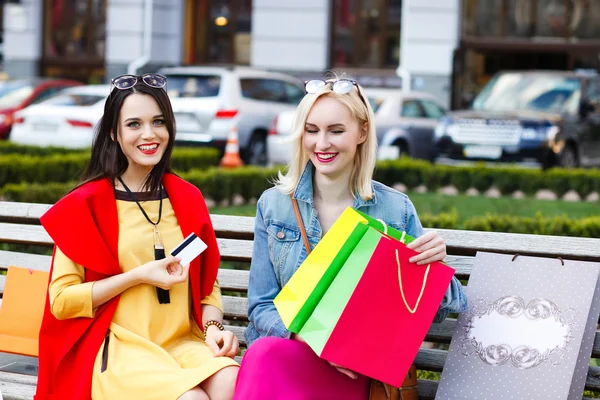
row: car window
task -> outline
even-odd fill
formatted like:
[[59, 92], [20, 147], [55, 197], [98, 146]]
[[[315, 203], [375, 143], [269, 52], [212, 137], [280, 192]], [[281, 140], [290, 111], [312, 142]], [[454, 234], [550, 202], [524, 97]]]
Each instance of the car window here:
[[221, 83], [221, 77], [218, 75], [167, 75], [167, 88], [169, 96], [174, 97], [214, 97], [218, 96]]
[[586, 86], [585, 95], [585, 97], [594, 103], [599, 103], [600, 101], [600, 81], [596, 80], [590, 80]]
[[31, 104], [37, 104], [44, 101], [58, 93], [58, 92], [64, 88], [65, 87], [60, 87], [56, 86], [54, 87], [50, 87], [38, 93], [38, 94], [31, 102]]
[[282, 81], [271, 79], [251, 78], [241, 79], [242, 97], [249, 98], [255, 100], [278, 102], [287, 102], [287, 95]]
[[11, 108], [19, 106], [26, 99], [34, 92], [34, 86], [30, 82], [22, 81], [8, 81], [0, 84], [0, 108]]
[[444, 109], [442, 108], [434, 102], [429, 100], [421, 100], [420, 102], [425, 112], [427, 118], [434, 119], [438, 119], [442, 117], [445, 113]]
[[373, 110], [374, 114], [376, 114], [383, 103], [384, 102], [384, 98], [380, 97], [368, 97], [367, 99], [369, 102]]
[[55, 96], [48, 99], [41, 103], [46, 104], [61, 106], [91, 106], [105, 99], [107, 96], [103, 96], [94, 94], [75, 94], [77, 93], [60, 94], [60, 93]]
[[305, 94], [305, 90], [301, 88], [288, 82], [284, 82], [284, 87], [287, 95], [288, 103], [290, 103], [296, 105], [301, 101]]
[[402, 107], [401, 116], [408, 118], [424, 118], [425, 116], [422, 108], [417, 100], [404, 100]]
[[552, 112], [552, 113], [575, 112], [581, 96], [581, 78], [548, 73], [540, 74], [531, 74], [512, 72], [499, 74], [490, 80], [475, 99], [472, 108], [476, 110], [491, 111], [503, 111], [526, 110]]

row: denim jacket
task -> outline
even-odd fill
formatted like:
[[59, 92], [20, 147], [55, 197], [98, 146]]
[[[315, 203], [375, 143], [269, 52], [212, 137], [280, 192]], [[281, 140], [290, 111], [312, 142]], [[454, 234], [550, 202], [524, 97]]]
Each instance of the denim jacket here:
[[[290, 198], [275, 188], [271, 188], [264, 192], [258, 201], [254, 235], [254, 247], [251, 265], [248, 295], [249, 303], [249, 325], [245, 332], [246, 341], [249, 345], [260, 337], [271, 336], [289, 338], [291, 334], [285, 327], [274, 305], [273, 300], [305, 259], [307, 255]], [[368, 215], [385, 221], [390, 226], [416, 238], [424, 232], [413, 204], [406, 195], [373, 180], [373, 198], [367, 201], [356, 198], [352, 207]], [[309, 241], [312, 249], [322, 239], [322, 233], [317, 212], [314, 206], [312, 177], [314, 166], [308, 162], [294, 194], [297, 201]], [[442, 322], [449, 313], [465, 311], [467, 304], [467, 300], [459, 281], [454, 276], [433, 322]]]

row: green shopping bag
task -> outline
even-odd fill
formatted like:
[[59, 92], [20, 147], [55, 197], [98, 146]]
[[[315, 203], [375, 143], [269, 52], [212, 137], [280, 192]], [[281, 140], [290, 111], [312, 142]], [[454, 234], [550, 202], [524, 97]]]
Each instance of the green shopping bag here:
[[384, 222], [348, 207], [336, 221], [320, 242], [313, 250], [273, 301], [287, 329], [298, 334], [306, 321], [312, 313], [346, 261], [369, 227], [378, 230], [391, 237], [409, 244], [414, 238], [400, 231], [387, 227]]

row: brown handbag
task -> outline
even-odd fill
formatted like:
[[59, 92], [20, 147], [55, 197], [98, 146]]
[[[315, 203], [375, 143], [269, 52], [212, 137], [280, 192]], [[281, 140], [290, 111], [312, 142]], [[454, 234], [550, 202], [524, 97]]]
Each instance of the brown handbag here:
[[[369, 400], [418, 400], [418, 387], [416, 366], [413, 364], [410, 368], [406, 377], [400, 389], [376, 380], [371, 380], [369, 392]], [[295, 199], [290, 195], [294, 210], [298, 226], [299, 227], [307, 254], [310, 254], [311, 250], [310, 246], [296, 199]]]
[[373, 379], [370, 384], [369, 396], [369, 400], [418, 400], [418, 393], [417, 372], [416, 367], [413, 363], [410, 368], [408, 373], [400, 389]]

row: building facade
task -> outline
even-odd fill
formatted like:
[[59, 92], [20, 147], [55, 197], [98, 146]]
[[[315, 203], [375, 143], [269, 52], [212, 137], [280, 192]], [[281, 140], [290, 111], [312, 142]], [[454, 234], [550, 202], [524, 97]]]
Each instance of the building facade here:
[[302, 78], [321, 76], [327, 71], [343, 72], [367, 86], [404, 87], [433, 93], [447, 106], [459, 107], [467, 104], [494, 73], [502, 69], [553, 69], [598, 68], [600, 59], [600, 1], [594, 0], [13, 0], [2, 8], [4, 70], [11, 77], [43, 75], [72, 77], [91, 82], [101, 82], [128, 71], [151, 71], [163, 65], [240, 64], [287, 72]]

